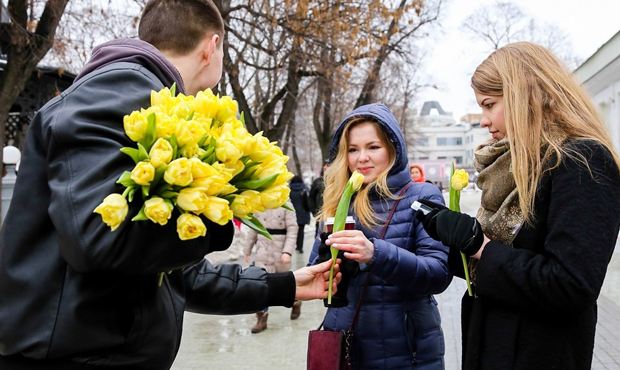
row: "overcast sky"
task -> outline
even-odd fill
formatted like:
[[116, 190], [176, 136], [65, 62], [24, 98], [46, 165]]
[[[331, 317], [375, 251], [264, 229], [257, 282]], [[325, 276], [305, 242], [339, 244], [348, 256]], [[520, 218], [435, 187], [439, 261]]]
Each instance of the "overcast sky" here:
[[[427, 48], [430, 52], [426, 56], [423, 72], [426, 76], [425, 81], [439, 85], [439, 90], [427, 89], [421, 93], [418, 100], [420, 105], [423, 100], [438, 100], [445, 110], [453, 112], [454, 118], [458, 120], [464, 113], [478, 113], [479, 109], [475, 103], [472, 90], [469, 86], [469, 79], [474, 69], [489, 53], [488, 46], [477, 44], [473, 38], [464, 32], [461, 26], [465, 18], [481, 5], [490, 5], [494, 0], [448, 0], [443, 11], [440, 30], [434, 40], [434, 46]], [[525, 13], [539, 21], [554, 24], [566, 33], [573, 48], [573, 53], [583, 61], [591, 55], [601, 46], [620, 30], [620, 0], [515, 0], [511, 2], [522, 8]]]

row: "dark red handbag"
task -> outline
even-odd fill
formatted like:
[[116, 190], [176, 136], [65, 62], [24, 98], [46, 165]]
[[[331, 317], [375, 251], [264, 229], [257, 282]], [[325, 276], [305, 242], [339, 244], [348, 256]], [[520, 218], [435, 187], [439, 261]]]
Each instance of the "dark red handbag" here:
[[[369, 272], [357, 303], [355, 313], [349, 330], [343, 331], [322, 330], [323, 322], [317, 330], [310, 330], [308, 338], [307, 365], [307, 370], [351, 370], [351, 344], [361, 305], [371, 274]], [[393, 205], [388, 216], [381, 233], [380, 239], [384, 238], [388, 226], [396, 209], [402, 195], [412, 183], [410, 182], [398, 192], [399, 197]]]
[[320, 326], [318, 330], [310, 330], [308, 338], [307, 370], [346, 370], [350, 369], [349, 352], [349, 348], [348, 332], [338, 331], [322, 330]]

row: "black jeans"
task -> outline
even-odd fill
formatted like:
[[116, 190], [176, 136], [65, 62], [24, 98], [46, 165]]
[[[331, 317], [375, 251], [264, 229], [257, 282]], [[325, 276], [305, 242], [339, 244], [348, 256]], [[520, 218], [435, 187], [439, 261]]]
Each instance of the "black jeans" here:
[[303, 252], [304, 234], [304, 232], [305, 224], [298, 224], [298, 230], [296, 242], [296, 250], [300, 252]]

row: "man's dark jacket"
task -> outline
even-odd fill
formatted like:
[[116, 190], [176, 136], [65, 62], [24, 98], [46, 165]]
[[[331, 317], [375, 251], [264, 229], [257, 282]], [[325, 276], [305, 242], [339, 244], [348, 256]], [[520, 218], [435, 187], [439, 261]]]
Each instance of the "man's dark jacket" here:
[[[55, 360], [99, 366], [139, 369], [165, 369], [170, 367], [179, 348], [184, 310], [218, 314], [249, 313], [270, 305], [292, 305], [295, 287], [293, 273], [269, 274], [258, 268], [241, 269], [238, 265], [212, 266], [203, 257], [210, 251], [227, 248], [232, 239], [233, 228], [230, 223], [224, 226], [208, 223], [206, 237], [180, 242], [176, 232], [176, 214], [166, 226], [145, 222], [128, 221], [138, 210], [139, 204], [130, 205], [128, 219], [113, 233], [93, 211], [106, 195], [123, 190], [115, 182], [122, 172], [134, 168], [131, 159], [119, 151], [121, 147], [134, 145], [123, 132], [123, 116], [149, 105], [150, 92], [176, 82], [178, 90], [184, 87], [177, 71], [153, 46], [138, 40], [119, 40], [100, 47], [93, 55], [93, 60], [72, 86], [41, 109], [31, 124], [11, 205], [0, 235], [0, 360], [25, 359]], [[158, 286], [158, 273], [169, 271], [162, 285]]]

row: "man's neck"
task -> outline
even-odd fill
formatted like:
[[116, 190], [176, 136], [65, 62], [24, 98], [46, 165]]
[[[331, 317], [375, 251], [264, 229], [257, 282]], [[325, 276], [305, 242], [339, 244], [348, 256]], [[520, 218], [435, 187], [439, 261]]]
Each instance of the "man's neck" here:
[[195, 72], [197, 69], [195, 65], [194, 59], [192, 54], [184, 55], [183, 56], [175, 55], [167, 51], [162, 51], [162, 53], [171, 64], [175, 66], [181, 77], [185, 86], [186, 94], [191, 95], [195, 94], [197, 91], [193, 83], [195, 80], [196, 73]]

